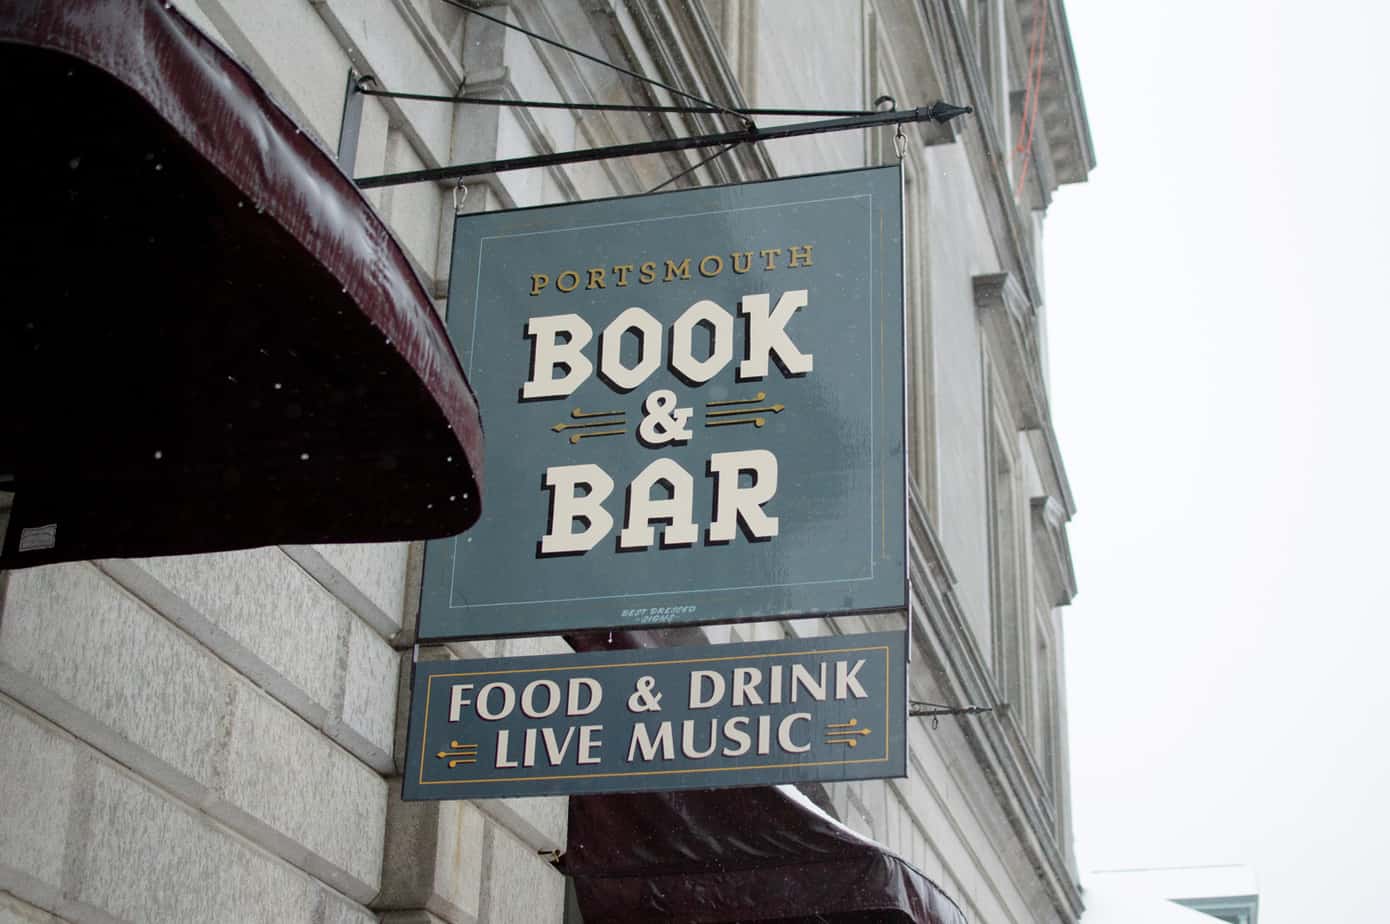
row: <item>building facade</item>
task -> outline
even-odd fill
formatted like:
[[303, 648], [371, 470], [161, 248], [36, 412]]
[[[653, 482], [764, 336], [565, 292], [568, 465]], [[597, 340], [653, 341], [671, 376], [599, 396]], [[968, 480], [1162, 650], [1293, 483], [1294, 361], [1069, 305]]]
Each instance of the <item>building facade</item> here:
[[[1083, 908], [1072, 850], [1061, 612], [1076, 590], [1065, 534], [1074, 506], [1049, 413], [1042, 250], [1045, 210], [1060, 185], [1084, 181], [1094, 158], [1061, 0], [514, 0], [477, 6], [506, 22], [723, 105], [867, 110], [886, 95], [902, 108], [944, 100], [975, 107], [975, 116], [935, 125], [743, 145], [679, 178], [674, 185], [735, 183], [893, 162], [901, 156], [905, 186], [912, 608], [909, 614], [704, 627], [712, 643], [911, 627], [910, 698], [948, 706], [989, 705], [988, 714], [911, 719], [908, 778], [829, 785], [814, 796], [844, 824], [905, 858], [938, 884], [973, 923], [1077, 922]], [[423, 544], [270, 547], [214, 555], [90, 561], [0, 574], [0, 921], [476, 922], [581, 920], [549, 855], [566, 847], [566, 800], [554, 798], [406, 804], [398, 798], [403, 729]], [[360, 122], [346, 88], [363, 74], [381, 91], [588, 103], [677, 105], [673, 94], [441, 0], [178, 0], [172, 5], [228, 51], [355, 177], [735, 128], [718, 115], [492, 107], [359, 95]], [[453, 214], [643, 193], [694, 167], [706, 155], [693, 151], [486, 175], [467, 182], [391, 186], [367, 192], [444, 311]], [[508, 656], [569, 651], [560, 637], [467, 642], [425, 651], [422, 657]]]

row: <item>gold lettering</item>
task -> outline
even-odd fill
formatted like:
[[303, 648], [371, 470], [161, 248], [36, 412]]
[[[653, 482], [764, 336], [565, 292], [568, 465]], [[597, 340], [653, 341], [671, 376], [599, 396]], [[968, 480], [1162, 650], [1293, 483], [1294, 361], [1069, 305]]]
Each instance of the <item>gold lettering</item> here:
[[[692, 256], [680, 260], [648, 261], [637, 264], [615, 264], [610, 267], [590, 267], [583, 271], [565, 270], [553, 278], [545, 273], [530, 273], [529, 295], [534, 297], [551, 287], [562, 293], [574, 292], [583, 281], [586, 290], [606, 289], [611, 278], [617, 288], [631, 285], [633, 271], [637, 271], [637, 281], [643, 285], [680, 280], [691, 280]], [[788, 254], [787, 268], [813, 266], [813, 245], [805, 244], [779, 248], [729, 252], [727, 265], [736, 275], [751, 272], [755, 252], [761, 257], [766, 271], [777, 269], [777, 257]], [[722, 275], [726, 267], [725, 256], [717, 254], [710, 254], [699, 258], [696, 267], [701, 277], [712, 278]]]

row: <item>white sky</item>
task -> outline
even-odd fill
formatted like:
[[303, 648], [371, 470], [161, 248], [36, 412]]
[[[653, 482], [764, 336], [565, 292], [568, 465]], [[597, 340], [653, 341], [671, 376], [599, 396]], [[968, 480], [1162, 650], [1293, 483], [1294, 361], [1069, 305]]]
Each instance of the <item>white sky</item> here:
[[1241, 862], [1255, 866], [1262, 892], [1261, 924], [1384, 920], [1390, 816], [1390, 628], [1387, 624], [1387, 489], [1390, 323], [1386, 290], [1390, 97], [1386, 67], [1390, 3], [1235, 0], [1066, 1], [1099, 163], [1088, 184], [1061, 189], [1048, 216], [1047, 262], [1053, 413], [1079, 509], [1070, 533], [1081, 594], [1066, 614], [1071, 751], [1078, 854], [1083, 869]]

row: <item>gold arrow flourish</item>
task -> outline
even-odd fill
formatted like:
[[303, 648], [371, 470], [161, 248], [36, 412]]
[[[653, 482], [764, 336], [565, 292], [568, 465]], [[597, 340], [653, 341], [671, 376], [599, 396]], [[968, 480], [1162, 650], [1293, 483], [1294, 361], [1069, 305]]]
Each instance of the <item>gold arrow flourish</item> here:
[[732, 399], [707, 402], [705, 406], [712, 407], [745, 404], [755, 404], [762, 401], [766, 398], [765, 392], [760, 391], [752, 399]]
[[580, 423], [576, 424], [566, 423], [560, 423], [556, 424], [551, 427], [553, 431], [558, 433], [566, 430], [592, 428], [619, 425], [624, 424], [626, 420], [610, 420], [587, 423]]
[[707, 417], [718, 417], [742, 414], [748, 414], [766, 411], [770, 411], [774, 413], [779, 413], [785, 409], [785, 405], [779, 403], [764, 407], [754, 408], [739, 408], [726, 410], [712, 411], [707, 411]]
[[582, 439], [587, 438], [615, 435], [622, 435], [626, 432], [623, 428], [618, 430], [612, 430], [582, 433], [577, 433], [570, 436], [568, 441], [573, 445], [577, 445]]

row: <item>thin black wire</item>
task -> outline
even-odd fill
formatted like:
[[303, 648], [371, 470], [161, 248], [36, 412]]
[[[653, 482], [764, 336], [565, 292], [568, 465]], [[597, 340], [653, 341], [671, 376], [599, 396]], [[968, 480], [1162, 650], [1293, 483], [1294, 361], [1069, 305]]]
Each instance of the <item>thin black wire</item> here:
[[729, 109], [704, 106], [675, 106], [516, 100], [470, 96], [455, 96], [374, 90], [359, 86], [357, 92], [370, 96], [413, 100], [503, 107], [653, 113], [706, 114], [732, 113], [741, 117], [759, 115], [776, 116], [845, 117], [873, 114], [879, 110], [799, 109], [777, 108], [747, 108]]
[[720, 157], [737, 147], [741, 142], [734, 142], [718, 150], [686, 169], [676, 174], [649, 190], [648, 194], [656, 192], [660, 190]]
[[534, 39], [558, 48], [568, 53], [612, 69], [638, 80], [667, 90], [672, 93], [748, 122], [747, 117], [721, 105], [686, 92], [658, 80], [643, 75], [606, 60], [586, 53], [553, 39], [548, 38], [525, 28], [486, 13], [467, 5], [460, 0], [442, 0], [447, 4], [463, 11], [468, 14], [476, 15], [502, 26], [522, 33]]

